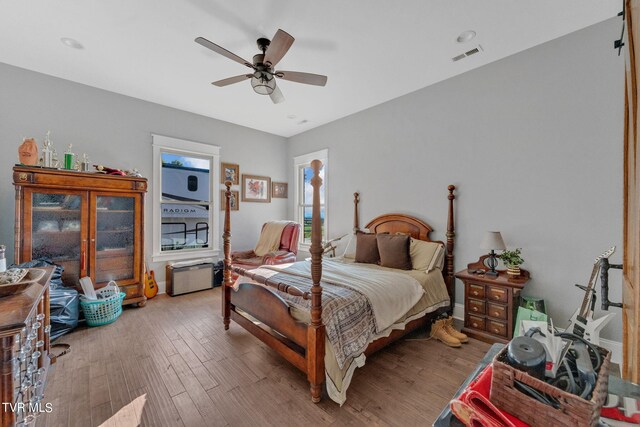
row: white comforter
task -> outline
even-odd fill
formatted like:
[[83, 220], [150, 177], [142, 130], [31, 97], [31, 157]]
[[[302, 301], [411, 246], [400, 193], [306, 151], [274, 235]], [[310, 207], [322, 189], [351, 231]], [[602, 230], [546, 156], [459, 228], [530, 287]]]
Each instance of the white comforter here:
[[[323, 259], [322, 281], [335, 285], [350, 288], [365, 295], [370, 302], [376, 321], [376, 332], [379, 333], [389, 327], [408, 312], [420, 299], [424, 293], [424, 290], [418, 281], [409, 275], [398, 272], [379, 270], [373, 272], [367, 265], [349, 264], [328, 259]], [[311, 262], [300, 262], [299, 263], [260, 267], [260, 270], [267, 269], [276, 272], [283, 272], [304, 277], [311, 278]], [[263, 276], [264, 272], [253, 271]], [[389, 298], [391, 293], [394, 298]]]

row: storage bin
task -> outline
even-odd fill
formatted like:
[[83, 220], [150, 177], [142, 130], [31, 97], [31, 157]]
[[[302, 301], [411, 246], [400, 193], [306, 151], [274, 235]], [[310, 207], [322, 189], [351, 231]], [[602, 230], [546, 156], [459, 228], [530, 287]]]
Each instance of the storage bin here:
[[[539, 426], [570, 426], [574, 427], [596, 426], [600, 417], [600, 411], [607, 397], [611, 352], [598, 346], [602, 358], [602, 362], [594, 389], [590, 400], [586, 400], [576, 395], [567, 392], [536, 378], [505, 363], [507, 346], [493, 359], [493, 372], [490, 396], [490, 400], [499, 408], [511, 414], [534, 427]], [[518, 390], [515, 385], [516, 380], [552, 397], [559, 402], [560, 407], [557, 409], [539, 401]]]

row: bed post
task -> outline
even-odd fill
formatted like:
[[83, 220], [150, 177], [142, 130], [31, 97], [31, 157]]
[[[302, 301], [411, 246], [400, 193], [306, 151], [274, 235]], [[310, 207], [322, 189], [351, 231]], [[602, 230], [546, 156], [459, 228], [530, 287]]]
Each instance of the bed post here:
[[318, 403], [322, 395], [322, 385], [324, 380], [325, 330], [322, 321], [322, 289], [320, 284], [322, 272], [322, 228], [320, 214], [320, 188], [322, 184], [322, 180], [319, 175], [322, 164], [319, 160], [315, 160], [310, 163], [314, 173], [311, 182], [313, 189], [313, 197], [311, 243], [310, 251], [311, 255], [312, 296], [311, 303], [311, 322], [307, 330], [307, 350], [306, 354], [307, 368], [307, 374], [310, 384], [311, 398], [314, 403]]
[[448, 185], [448, 198], [449, 202], [448, 209], [448, 217], [446, 237], [447, 241], [446, 246], [446, 258], [447, 262], [446, 281], [447, 287], [449, 291], [451, 302], [450, 310], [452, 313], [455, 302], [455, 288], [454, 265], [454, 241], [455, 233], [454, 210], [454, 200], [455, 198], [454, 191], [456, 187], [453, 185]]
[[357, 234], [360, 230], [359, 225], [359, 194], [360, 193], [356, 192], [352, 195], [354, 195], [354, 221], [353, 234]]
[[222, 289], [222, 312], [224, 328], [225, 330], [229, 330], [230, 320], [230, 288], [232, 284], [231, 271], [231, 247], [230, 240], [231, 236], [230, 227], [230, 213], [231, 181], [225, 181], [225, 185], [226, 189], [225, 194], [225, 209], [224, 226], [223, 239], [224, 261], [224, 271]]

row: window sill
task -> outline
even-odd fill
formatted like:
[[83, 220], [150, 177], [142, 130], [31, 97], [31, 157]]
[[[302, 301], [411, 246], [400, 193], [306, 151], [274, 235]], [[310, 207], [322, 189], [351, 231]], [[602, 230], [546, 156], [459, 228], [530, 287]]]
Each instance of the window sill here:
[[152, 262], [159, 262], [181, 260], [201, 258], [214, 257], [218, 258], [220, 250], [216, 249], [215, 250], [193, 251], [182, 251], [166, 252], [152, 255]]
[[304, 243], [300, 243], [299, 246], [299, 251], [306, 252], [306, 253], [310, 253], [310, 249], [311, 245], [309, 244]]

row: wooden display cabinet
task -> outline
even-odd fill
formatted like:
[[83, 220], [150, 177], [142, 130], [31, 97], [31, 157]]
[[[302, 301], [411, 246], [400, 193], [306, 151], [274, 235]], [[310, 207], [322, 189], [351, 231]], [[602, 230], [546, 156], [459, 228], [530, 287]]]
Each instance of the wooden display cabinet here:
[[80, 291], [79, 278], [89, 275], [97, 290], [114, 279], [126, 295], [123, 304], [145, 305], [143, 272], [144, 260], [144, 197], [147, 187], [146, 178], [114, 176], [97, 173], [79, 172], [35, 167], [15, 166], [13, 176], [16, 194], [15, 237], [15, 261], [19, 263], [46, 256], [64, 267], [63, 280], [65, 284], [76, 286]]
[[521, 275], [517, 277], [511, 277], [501, 271], [497, 277], [488, 276], [471, 272], [479, 269], [486, 270], [484, 262], [487, 256], [482, 256], [478, 262], [469, 264], [467, 269], [457, 273], [455, 277], [463, 281], [465, 288], [464, 300], [465, 312], [464, 333], [474, 338], [491, 343], [507, 343], [512, 339], [515, 319], [521, 291], [531, 277], [528, 271], [521, 269]]

